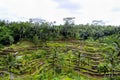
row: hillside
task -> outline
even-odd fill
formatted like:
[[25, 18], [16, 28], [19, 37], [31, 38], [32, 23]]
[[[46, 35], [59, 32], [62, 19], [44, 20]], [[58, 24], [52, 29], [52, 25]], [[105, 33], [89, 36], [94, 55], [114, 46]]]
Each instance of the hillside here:
[[38, 25], [25, 22], [17, 23], [13, 23], [7, 24], [2, 22], [0, 23], [4, 23], [0, 27], [0, 32], [1, 30], [0, 37], [0, 80], [53, 80], [102, 80], [117, 79], [119, 80], [120, 72], [120, 33], [119, 35], [120, 27], [110, 26], [106, 26], [84, 25], [69, 25], [51, 26], [47, 24], [44, 24]]
[[[52, 80], [53, 77], [56, 78], [61, 79], [68, 78], [72, 80], [72, 79], [77, 78], [78, 80], [78, 75], [85, 80], [88, 79], [93, 80], [99, 80], [96, 78], [100, 78], [100, 80], [105, 76], [104, 73], [104, 72], [99, 73], [99, 65], [103, 64], [105, 62], [105, 58], [104, 55], [108, 54], [103, 50], [108, 47], [109, 47], [109, 45], [104, 43], [93, 42], [83, 41], [48, 41], [45, 46], [37, 45], [36, 47], [33, 43], [26, 41], [21, 41], [20, 43], [14, 44], [6, 47], [1, 50], [0, 55], [2, 57], [1, 60], [1, 65], [2, 63], [0, 70], [1, 74], [5, 74], [6, 76], [7, 77], [9, 69], [7, 71], [6, 69], [7, 67], [3, 62], [7, 61], [5, 60], [12, 57], [12, 56], [7, 57], [7, 56], [9, 53], [13, 54], [13, 56], [14, 58], [8, 62], [8, 65], [11, 65], [12, 67], [10, 70], [11, 74], [12, 72], [12, 77], [16, 80], [20, 79], [21, 80], [28, 80], [31, 78], [34, 80], [36, 80], [33, 78], [42, 78], [40, 79], [44, 78], [42, 77], [49, 78], [49, 80]], [[117, 69], [114, 74], [119, 75], [120, 73], [119, 73], [120, 71]], [[54, 72], [54, 69], [52, 68], [60, 68], [60, 70]], [[110, 73], [111, 72], [106, 72], [106, 76], [108, 76]], [[59, 76], [59, 71], [63, 71], [62, 72]], [[53, 74], [57, 75], [55, 76], [53, 76]], [[54, 66], [53, 64], [54, 62]], [[43, 76], [44, 75], [46, 76]], [[5, 79], [5, 76], [4, 77]]]

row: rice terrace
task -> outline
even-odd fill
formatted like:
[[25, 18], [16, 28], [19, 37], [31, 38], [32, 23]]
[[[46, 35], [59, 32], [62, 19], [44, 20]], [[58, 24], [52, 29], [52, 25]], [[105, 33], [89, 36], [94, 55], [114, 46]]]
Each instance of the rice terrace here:
[[120, 80], [120, 0], [0, 0], [0, 80]]
[[49, 25], [48, 23], [36, 24], [28, 22], [12, 22], [8, 24], [6, 22], [2, 21], [0, 23], [0, 44], [1, 42], [0, 49], [0, 79], [3, 80], [57, 80], [105, 80], [112, 79], [119, 80], [120, 78], [120, 63], [119, 65], [120, 57], [120, 27], [114, 26], [110, 26], [88, 25], [72, 25], [68, 24], [60, 25]]

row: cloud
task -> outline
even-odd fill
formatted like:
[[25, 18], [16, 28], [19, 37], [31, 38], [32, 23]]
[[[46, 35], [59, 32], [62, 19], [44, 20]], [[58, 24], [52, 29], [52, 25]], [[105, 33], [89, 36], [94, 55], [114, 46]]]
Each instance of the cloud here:
[[111, 10], [113, 12], [120, 12], [120, 7], [116, 7]]
[[120, 24], [120, 16], [119, 18], [120, 11], [120, 0], [115, 0], [117, 1], [111, 0], [0, 0], [0, 19], [20, 20], [26, 20], [33, 17], [34, 18], [39, 18], [46, 19], [48, 21], [57, 21], [58, 24], [63, 23], [63, 21], [62, 19], [66, 17], [76, 17], [75, 22], [78, 24], [82, 24], [91, 23], [93, 19], [94, 20], [102, 20], [110, 23], [107, 24], [111, 24], [118, 25]]
[[56, 8], [60, 8], [65, 9], [72, 13], [74, 13], [79, 12], [77, 11], [81, 9], [81, 8], [80, 4], [78, 4], [69, 0], [52, 0], [58, 4], [58, 7]]

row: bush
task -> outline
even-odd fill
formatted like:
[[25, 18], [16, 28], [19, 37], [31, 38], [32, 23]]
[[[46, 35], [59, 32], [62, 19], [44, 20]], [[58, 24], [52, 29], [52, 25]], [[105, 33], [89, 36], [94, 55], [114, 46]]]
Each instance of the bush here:
[[0, 44], [0, 51], [1, 49], [2, 48], [4, 47], [2, 46], [4, 45]]

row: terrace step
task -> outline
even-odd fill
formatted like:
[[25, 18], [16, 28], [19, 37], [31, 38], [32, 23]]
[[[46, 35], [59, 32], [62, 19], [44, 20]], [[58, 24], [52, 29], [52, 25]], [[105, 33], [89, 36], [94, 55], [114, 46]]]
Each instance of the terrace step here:
[[0, 52], [0, 55], [6, 55], [10, 53], [11, 52]]
[[27, 50], [37, 50], [39, 48], [27, 48]]
[[102, 61], [98, 61], [92, 60], [92, 62], [91, 63], [95, 65], [97, 65]]
[[92, 59], [96, 61], [103, 60], [103, 58], [101, 57], [89, 57]]
[[4, 52], [14, 52], [16, 51], [12, 48], [8, 48], [4, 50], [1, 51]]
[[[87, 74], [91, 76], [96, 76], [103, 77], [104, 76], [108, 77], [112, 74], [106, 73], [108, 74], [101, 73], [103, 74], [97, 73], [86, 72], [82, 72], [83, 74]], [[120, 73], [115, 73], [112, 75], [116, 76], [120, 76]]]
[[73, 69], [80, 71], [80, 69], [85, 70], [89, 72], [95, 73], [99, 73], [96, 71], [92, 70], [81, 67], [79, 68], [77, 68], [77, 67]]
[[98, 68], [98, 65], [92, 65], [91, 68], [95, 70], [99, 69]]

